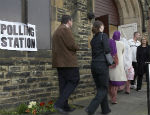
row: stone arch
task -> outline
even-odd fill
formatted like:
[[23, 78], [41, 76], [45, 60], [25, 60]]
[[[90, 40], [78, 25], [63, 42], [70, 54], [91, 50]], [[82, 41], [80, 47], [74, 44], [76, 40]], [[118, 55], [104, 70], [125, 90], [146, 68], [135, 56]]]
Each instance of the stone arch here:
[[142, 32], [141, 25], [142, 27], [142, 19], [140, 7], [138, 0], [114, 0], [117, 6], [119, 14], [120, 20], [120, 25], [133, 23], [137, 23], [138, 25], [138, 31], [141, 32]]

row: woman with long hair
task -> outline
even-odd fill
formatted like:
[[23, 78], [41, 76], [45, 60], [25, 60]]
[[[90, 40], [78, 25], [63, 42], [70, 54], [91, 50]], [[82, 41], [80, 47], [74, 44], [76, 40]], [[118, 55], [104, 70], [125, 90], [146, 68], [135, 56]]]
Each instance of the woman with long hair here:
[[147, 39], [144, 35], [144, 37], [142, 37], [141, 41], [141, 45], [137, 47], [137, 52], [136, 56], [137, 62], [139, 66], [138, 67], [138, 74], [137, 85], [137, 89], [135, 90], [140, 91], [142, 87], [142, 82], [143, 76], [146, 72], [146, 78], [147, 76], [147, 67], [148, 69], [146, 62], [150, 62], [150, 45], [149, 47]]
[[87, 114], [89, 115], [93, 115], [97, 109], [100, 104], [101, 106], [102, 114], [106, 114], [110, 112], [112, 112], [111, 111], [108, 104], [108, 95], [107, 97], [108, 92], [109, 74], [109, 68], [106, 60], [105, 53], [110, 53], [109, 42], [108, 36], [104, 33], [103, 34], [104, 28], [104, 24], [100, 21], [95, 21], [93, 25], [92, 31], [94, 35], [92, 41], [91, 39], [92, 56], [91, 70], [94, 81], [96, 85], [97, 93], [95, 97], [91, 102], [86, 109]]

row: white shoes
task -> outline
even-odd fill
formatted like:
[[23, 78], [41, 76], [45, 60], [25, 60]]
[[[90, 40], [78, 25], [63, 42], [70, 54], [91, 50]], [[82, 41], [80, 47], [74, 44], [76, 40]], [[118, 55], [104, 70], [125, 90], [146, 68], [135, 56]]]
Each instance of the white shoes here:
[[140, 92], [143, 90], [140, 89], [135, 91]]
[[130, 88], [132, 89], [136, 89], [138, 87], [135, 85], [131, 85]]

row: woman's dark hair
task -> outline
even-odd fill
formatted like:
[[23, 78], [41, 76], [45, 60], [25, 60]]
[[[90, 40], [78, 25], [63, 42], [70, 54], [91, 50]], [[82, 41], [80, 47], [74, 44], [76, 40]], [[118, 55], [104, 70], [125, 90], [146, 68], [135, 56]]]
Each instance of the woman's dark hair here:
[[61, 24], [67, 24], [68, 21], [71, 21], [72, 17], [71, 19], [71, 16], [67, 15], [62, 15]]
[[98, 20], [94, 22], [93, 25], [92, 30], [93, 34], [95, 34], [101, 31], [98, 29], [102, 26], [104, 26], [104, 25], [100, 20], [99, 22]]

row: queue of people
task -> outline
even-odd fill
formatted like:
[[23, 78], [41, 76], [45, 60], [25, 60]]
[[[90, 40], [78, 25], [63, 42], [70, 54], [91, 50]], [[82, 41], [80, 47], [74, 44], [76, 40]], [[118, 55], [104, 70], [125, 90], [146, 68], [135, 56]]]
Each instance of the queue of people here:
[[[88, 115], [93, 115], [99, 106], [101, 106], [102, 114], [109, 114], [111, 111], [108, 100], [108, 93], [112, 104], [117, 104], [117, 95], [118, 89], [125, 86], [125, 93], [130, 95], [130, 88], [136, 88], [137, 91], [140, 91], [142, 86], [142, 79], [144, 74], [147, 73], [147, 64], [144, 62], [150, 61], [150, 47], [148, 44], [146, 37], [142, 37], [141, 43], [137, 40], [140, 38], [140, 34], [137, 32], [134, 33], [134, 38], [128, 41], [123, 37], [119, 31], [115, 31], [112, 38], [109, 39], [107, 34], [103, 33], [104, 29], [104, 24], [100, 21], [94, 21], [92, 29], [93, 37], [90, 43], [91, 45], [92, 53], [91, 70], [92, 76], [94, 80], [97, 92], [95, 96], [85, 110]], [[72, 23], [72, 18], [68, 15], [63, 15], [62, 17], [61, 24], [54, 33], [52, 41], [52, 64], [53, 68], [57, 68], [59, 84], [59, 96], [57, 100], [54, 105], [55, 109], [62, 113], [70, 112], [74, 110], [74, 109], [70, 107], [68, 103], [68, 99], [78, 85], [80, 79], [79, 70], [76, 53], [79, 49], [78, 45], [76, 44], [73, 36], [71, 31]], [[105, 55], [110, 53], [114, 62], [112, 65], [108, 65]], [[137, 88], [135, 85], [137, 76]]]

